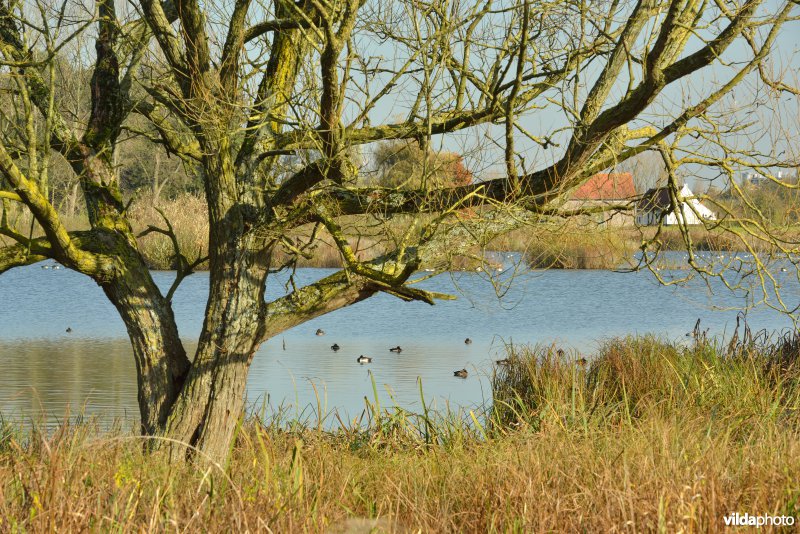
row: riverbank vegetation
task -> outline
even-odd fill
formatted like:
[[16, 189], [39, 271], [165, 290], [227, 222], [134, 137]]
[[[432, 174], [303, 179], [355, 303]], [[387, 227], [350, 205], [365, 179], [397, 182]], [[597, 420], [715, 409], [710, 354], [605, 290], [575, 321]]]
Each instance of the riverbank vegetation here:
[[[524, 263], [532, 268], [583, 269], [614, 269], [632, 266], [634, 254], [641, 249], [642, 242], [653, 238], [658, 229], [654, 227], [637, 228], [588, 224], [577, 221], [556, 220], [551, 224], [528, 226], [506, 233], [488, 241], [482, 248], [474, 247], [465, 254], [449, 259], [451, 268], [465, 270], [499, 267], [489, 252], [518, 252]], [[204, 199], [193, 195], [185, 195], [175, 200], [153, 203], [148, 201], [137, 204], [131, 214], [134, 227], [140, 232], [150, 225], [163, 225], [162, 211], [172, 223], [183, 250], [207, 251], [208, 229]], [[343, 226], [350, 229], [350, 242], [358, 257], [363, 259], [384, 253], [393, 247], [414, 219], [400, 216], [387, 221], [378, 221], [361, 216], [354, 218]], [[688, 228], [693, 251], [730, 252], [753, 250], [767, 252], [767, 243], [746, 236], [742, 238], [728, 231]], [[295, 255], [289, 250], [275, 248], [273, 262], [280, 266], [294, 256], [299, 267], [318, 267], [339, 268], [343, 266], [342, 257], [334, 241], [322, 229], [310, 255]], [[154, 233], [140, 238], [140, 249], [151, 268], [161, 270], [174, 268], [174, 251], [169, 239], [163, 235]], [[657, 236], [663, 251], [685, 252], [687, 248], [684, 234], [676, 227], [663, 227]], [[300, 228], [293, 237], [303, 236], [300, 242], [309, 242], [310, 228]], [[800, 231], [788, 230], [783, 239], [800, 241]]]
[[649, 337], [610, 340], [584, 362], [582, 355], [559, 353], [555, 347], [509, 348], [507, 360], [496, 366], [492, 382], [495, 405], [459, 414], [409, 413], [368, 402], [360, 420], [339, 422], [342, 430], [327, 433], [318, 421], [287, 420], [275, 413], [266, 424], [251, 418], [239, 428], [228, 464], [169, 464], [164, 457], [143, 452], [143, 440], [123, 431], [101, 432], [88, 423], [61, 426], [57, 431], [22, 430], [6, 423], [0, 434], [0, 530], [5, 531], [188, 531], [361, 532], [477, 532], [584, 531], [719, 531], [725, 516], [731, 512], [797, 516], [800, 499], [800, 366], [800, 341], [794, 336], [770, 342], [744, 334], [738, 344], [707, 341], [699, 334], [684, 346]]
[[[654, 238], [657, 228], [609, 227], [563, 221], [521, 228], [492, 239], [481, 249], [474, 247], [468, 254], [450, 259], [452, 269], [469, 270], [498, 267], [497, 262], [485, 252], [516, 252], [521, 254], [523, 262], [532, 268], [583, 269], [612, 269], [630, 266], [643, 241]], [[166, 235], [156, 232], [140, 235], [150, 226], [165, 228], [164, 216], [169, 220], [183, 252], [191, 259], [204, 256], [208, 250], [208, 220], [205, 200], [196, 194], [184, 193], [172, 199], [157, 199], [149, 194], [137, 197], [130, 207], [130, 218], [138, 238], [140, 250], [150, 268], [157, 270], [175, 269], [174, 246]], [[400, 236], [406, 230], [410, 219], [399, 216], [381, 224], [356, 216], [350, 222], [352, 247], [361, 259], [383, 253], [395, 245], [390, 236]], [[276, 247], [273, 260], [276, 267], [294, 257], [298, 267], [341, 268], [343, 263], [339, 249], [323, 228], [308, 255], [298, 254]], [[694, 251], [730, 252], [743, 251], [749, 247], [765, 252], [765, 244], [755, 239], [745, 239], [746, 243], [730, 232], [690, 228], [688, 232]], [[686, 251], [685, 237], [677, 227], [664, 227], [658, 235], [663, 251]], [[72, 231], [87, 229], [89, 223], [77, 216], [64, 218]], [[301, 228], [293, 233], [301, 242], [309, 240], [310, 228]], [[788, 240], [799, 240], [798, 233], [789, 229], [784, 237]], [[199, 269], [207, 269], [207, 262], [201, 262]]]

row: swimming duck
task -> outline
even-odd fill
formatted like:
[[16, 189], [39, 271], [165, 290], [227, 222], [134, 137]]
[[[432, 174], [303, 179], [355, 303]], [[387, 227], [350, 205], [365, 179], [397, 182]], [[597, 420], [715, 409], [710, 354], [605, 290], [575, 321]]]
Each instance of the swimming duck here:
[[495, 360], [497, 361], [495, 363], [498, 365], [506, 365], [510, 364], [510, 359], [506, 358], [506, 359]]
[[467, 378], [468, 374], [467, 370], [465, 369], [461, 369], [463, 370], [454, 371], [454, 376], [456, 377], [463, 378]]
[[356, 361], [361, 364], [370, 363], [372, 362], [372, 359], [373, 358], [362, 355], [360, 355], [357, 359]]
[[464, 342], [466, 344], [472, 344], [472, 340], [470, 338], [466, 338]]
[[318, 336], [322, 336], [326, 334], [325, 333], [322, 329], [317, 329], [315, 334]]
[[69, 327], [64, 331], [67, 333], [72, 333], [72, 329], [73, 328]]
[[403, 352], [402, 351], [402, 349], [399, 345], [393, 348], [390, 348], [389, 351], [399, 353]]
[[335, 352], [339, 350], [340, 350], [340, 346], [337, 344], [335, 343], [331, 346], [331, 350]]

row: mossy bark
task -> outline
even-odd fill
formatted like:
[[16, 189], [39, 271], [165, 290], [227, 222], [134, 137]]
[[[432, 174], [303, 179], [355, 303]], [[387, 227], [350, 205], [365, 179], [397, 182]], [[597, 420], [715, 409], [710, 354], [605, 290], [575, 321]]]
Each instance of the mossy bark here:
[[101, 284], [104, 292], [117, 309], [126, 326], [132, 348], [137, 371], [138, 401], [141, 419], [141, 430], [146, 436], [160, 433], [166, 425], [168, 415], [183, 385], [190, 365], [179, 336], [172, 309], [153, 280], [142, 260], [131, 257], [139, 254], [129, 249], [125, 255], [131, 260], [125, 263], [125, 270], [111, 281]]
[[89, 251], [113, 259], [112, 269], [86, 273], [95, 280], [118, 311], [126, 326], [130, 339], [137, 372], [138, 396], [142, 432], [149, 436], [163, 431], [170, 410], [182, 387], [190, 365], [180, 338], [171, 305], [155, 283], [139, 250], [135, 236], [124, 214], [115, 184], [115, 178], [110, 159], [84, 146], [82, 152], [84, 158], [73, 163], [79, 169], [91, 222], [95, 229], [95, 237], [90, 245], [83, 245]]
[[174, 405], [167, 424], [166, 435], [183, 444], [170, 446], [174, 457], [181, 457], [198, 449], [204, 457], [220, 462], [227, 456], [236, 426], [243, 412], [246, 385], [249, 368], [256, 350], [264, 338], [265, 313], [264, 300], [265, 285], [268, 268], [268, 254], [259, 239], [230, 228], [219, 235], [219, 246], [211, 261], [209, 298], [203, 328], [196, 355], [182, 391]]

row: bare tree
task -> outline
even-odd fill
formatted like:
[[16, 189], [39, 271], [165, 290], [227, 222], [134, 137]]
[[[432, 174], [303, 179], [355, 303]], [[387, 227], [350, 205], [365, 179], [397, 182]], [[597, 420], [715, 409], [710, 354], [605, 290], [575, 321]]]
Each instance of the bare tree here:
[[[671, 176], [687, 149], [686, 136], [712, 130], [720, 100], [743, 80], [767, 79], [769, 73], [761, 69], [783, 25], [797, 16], [795, 3], [676, 0], [672, 2], [460, 2], [316, 0], [203, 4], [194, 0], [136, 0], [130, 16], [120, 16], [112, 0], [97, 0], [95, 12], [70, 19], [70, 34], [96, 29], [90, 116], [80, 128], [63, 117], [55, 104], [52, 64], [62, 43], [63, 9], [40, 6], [37, 16], [6, 0], [0, 9], [0, 38], [6, 74], [12, 82], [22, 131], [0, 143], [0, 170], [7, 188], [0, 192], [4, 202], [24, 205], [44, 232], [38, 237], [22, 232], [4, 217], [0, 232], [10, 243], [0, 251], [0, 272], [50, 257], [98, 282], [127, 325], [137, 366], [142, 432], [174, 437], [173, 455], [183, 457], [195, 448], [214, 459], [224, 459], [243, 408], [246, 379], [255, 351], [267, 339], [291, 327], [380, 293], [431, 303], [441, 296], [414, 287], [412, 277], [423, 261], [444, 270], [449, 256], [511, 229], [576, 215], [560, 209], [565, 198], [591, 175], [647, 151], [658, 150]], [[197, 263], [176, 250], [181, 268], [167, 297], [156, 287], [139, 253], [115, 175], [114, 152], [122, 127], [132, 113], [148, 118], [150, 139], [181, 159], [202, 178], [208, 204], [210, 289], [199, 345], [191, 362], [178, 336], [170, 300], [177, 285]], [[393, 140], [416, 143], [423, 154], [472, 132], [489, 143], [467, 155], [502, 177], [480, 180], [481, 165], [469, 165], [478, 178], [458, 186], [443, 186], [425, 157], [414, 187], [359, 187], [359, 162], [353, 160], [353, 147]], [[291, 269], [299, 256], [313, 254], [316, 239], [333, 240], [346, 268], [274, 301], [265, 301], [266, 278], [277, 269]], [[45, 163], [51, 151], [67, 160], [81, 183], [91, 230], [68, 233], [46, 194]], [[359, 260], [344, 229], [367, 225], [386, 229], [386, 247], [366, 260]], [[696, 77], [714, 64], [726, 66], [719, 82], [699, 84]], [[722, 168], [726, 160], [697, 149], [695, 158]], [[750, 55], [728, 62], [729, 49], [738, 41]], [[289, 253], [290, 262], [274, 266], [272, 257], [280, 247]], [[668, 98], [671, 87], [688, 87], [680, 104]], [[529, 120], [541, 112], [549, 125], [536, 132]], [[305, 238], [291, 238], [297, 228], [309, 228]], [[777, 78], [772, 91], [791, 91]], [[170, 224], [159, 231], [174, 238]]]
[[656, 151], [650, 152], [643, 152], [623, 162], [615, 168], [616, 172], [628, 172], [632, 174], [636, 191], [640, 194], [645, 193], [648, 189], [666, 186], [668, 174], [661, 155]]

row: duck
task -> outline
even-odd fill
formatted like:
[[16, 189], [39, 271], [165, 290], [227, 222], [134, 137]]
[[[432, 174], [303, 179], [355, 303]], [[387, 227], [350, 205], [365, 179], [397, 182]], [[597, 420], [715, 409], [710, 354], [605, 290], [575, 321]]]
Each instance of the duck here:
[[52, 268], [48, 265], [43, 265], [42, 264], [41, 269], [49, 269]]
[[389, 349], [389, 351], [397, 353], [401, 353], [402, 351], [402, 349], [399, 345], [395, 347]]
[[564, 350], [560, 348], [559, 347], [556, 351], [558, 358], [563, 358], [565, 354]]
[[317, 329], [315, 333], [316, 336], [324, 336], [325, 334], [325, 332], [321, 329]]
[[336, 352], [336, 351], [340, 350], [340, 346], [337, 344], [335, 343], [330, 347], [332, 351]]
[[456, 377], [463, 378], [467, 378], [468, 374], [468, 372], [465, 368], [460, 370], [454, 371], [454, 376]]
[[470, 338], [466, 338], [464, 342], [466, 344], [472, 344], [472, 340]]
[[372, 362], [372, 358], [364, 355], [360, 355], [357, 359], [356, 361], [361, 364], [370, 363]]
[[588, 363], [586, 358], [582, 357], [577, 360], [576, 361], [577, 365], [582, 368], [585, 368], [587, 364]]
[[72, 333], [72, 331], [73, 331], [71, 327], [67, 327], [65, 331], [67, 333]]
[[505, 358], [505, 359], [496, 360], [495, 364], [496, 363], [498, 365], [508, 365], [512, 362], [511, 361], [509, 358]]

